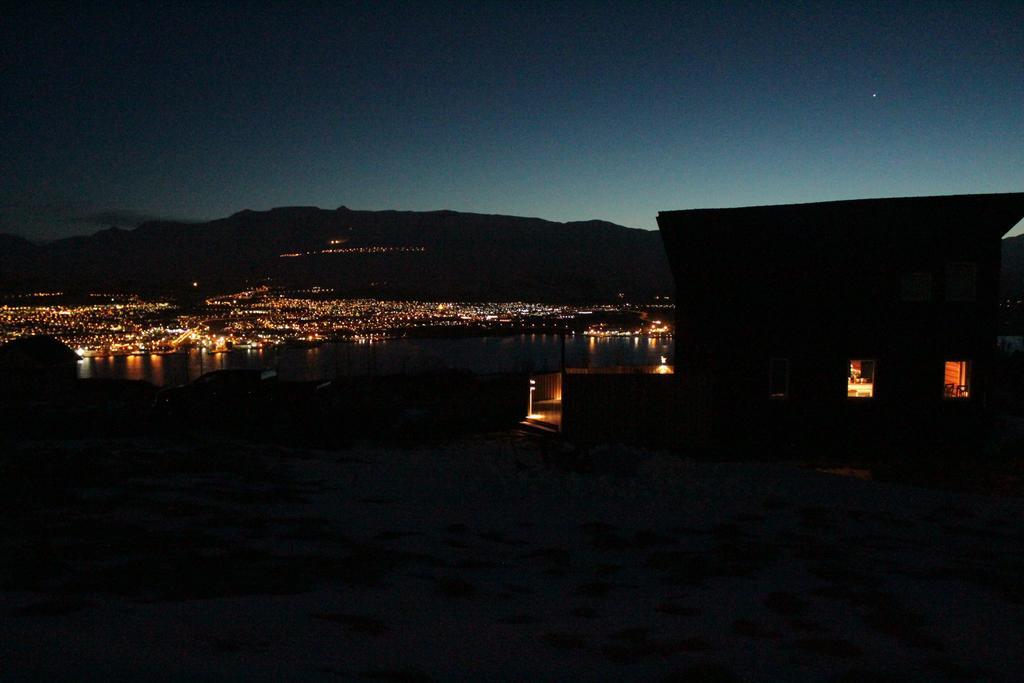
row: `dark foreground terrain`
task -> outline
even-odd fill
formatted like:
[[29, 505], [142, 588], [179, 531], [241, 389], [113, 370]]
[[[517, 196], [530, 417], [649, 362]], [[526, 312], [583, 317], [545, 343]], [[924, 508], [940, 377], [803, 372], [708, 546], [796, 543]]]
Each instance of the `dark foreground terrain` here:
[[786, 465], [696, 463], [674, 455], [621, 449], [597, 449], [583, 474], [556, 467], [562, 453], [552, 444], [509, 433], [420, 448], [293, 449], [215, 437], [180, 440], [150, 436], [50, 441], [39, 439], [6, 445], [0, 465], [0, 680], [420, 680], [1003, 681], [1020, 680], [1024, 618], [1024, 499], [942, 491], [842, 477]]

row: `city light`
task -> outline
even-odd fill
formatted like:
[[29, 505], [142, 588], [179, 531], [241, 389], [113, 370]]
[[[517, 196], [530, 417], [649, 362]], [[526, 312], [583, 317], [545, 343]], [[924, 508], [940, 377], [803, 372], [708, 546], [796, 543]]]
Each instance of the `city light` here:
[[77, 304], [39, 301], [43, 297], [8, 297], [11, 303], [0, 306], [0, 343], [21, 336], [45, 334], [60, 339], [86, 357], [146, 353], [170, 353], [202, 347], [214, 353], [287, 344], [314, 345], [327, 341], [346, 341], [369, 344], [401, 336], [480, 334], [503, 334], [519, 332], [571, 333], [585, 315], [590, 324], [585, 333], [590, 336], [662, 336], [672, 333], [665, 323], [618, 326], [593, 322], [597, 314], [621, 317], [629, 311], [629, 304], [577, 307], [568, 305], [520, 302], [403, 301], [336, 298], [333, 289], [318, 287], [286, 290], [260, 286], [207, 299], [186, 310], [168, 301], [147, 301], [137, 296], [99, 294], [88, 297], [105, 303]]

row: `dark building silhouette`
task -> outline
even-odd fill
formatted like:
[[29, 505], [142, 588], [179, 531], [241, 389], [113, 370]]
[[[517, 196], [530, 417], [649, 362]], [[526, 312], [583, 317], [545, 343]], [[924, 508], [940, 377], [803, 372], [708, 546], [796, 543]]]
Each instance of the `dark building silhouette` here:
[[1001, 237], [1024, 217], [1024, 193], [838, 201], [808, 204], [660, 212], [658, 222], [677, 287], [676, 374], [683, 432], [689, 442], [715, 446], [750, 445], [813, 447], [841, 450], [885, 443], [900, 447], [949, 443], [976, 436], [990, 391], [996, 341]]
[[75, 389], [79, 357], [71, 348], [51, 336], [38, 335], [18, 338], [0, 346], [0, 400], [11, 402], [55, 401], [65, 398]]

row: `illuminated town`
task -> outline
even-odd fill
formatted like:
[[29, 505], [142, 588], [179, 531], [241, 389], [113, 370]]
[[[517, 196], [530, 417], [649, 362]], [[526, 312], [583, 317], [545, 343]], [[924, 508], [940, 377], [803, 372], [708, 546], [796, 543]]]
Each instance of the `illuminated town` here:
[[529, 332], [565, 332], [596, 336], [671, 336], [672, 325], [661, 318], [672, 318], [672, 304], [663, 302], [637, 307], [628, 303], [587, 307], [519, 302], [482, 302], [399, 301], [334, 298], [331, 289], [280, 290], [263, 287], [212, 297], [187, 309], [169, 301], [149, 301], [135, 295], [91, 293], [87, 301], [65, 302], [64, 292], [36, 292], [5, 297], [0, 305], [0, 343], [25, 335], [52, 335], [86, 356], [167, 353], [200, 347], [213, 352], [281, 345], [314, 345], [327, 341], [367, 342], [407, 336], [441, 336], [490, 335]]

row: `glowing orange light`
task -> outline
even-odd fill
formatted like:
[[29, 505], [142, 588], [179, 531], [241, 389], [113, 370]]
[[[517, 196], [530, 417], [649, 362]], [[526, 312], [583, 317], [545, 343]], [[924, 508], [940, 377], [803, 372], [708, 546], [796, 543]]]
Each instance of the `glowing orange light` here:
[[944, 371], [944, 394], [945, 398], [956, 399], [965, 399], [970, 397], [970, 361], [946, 361]]

